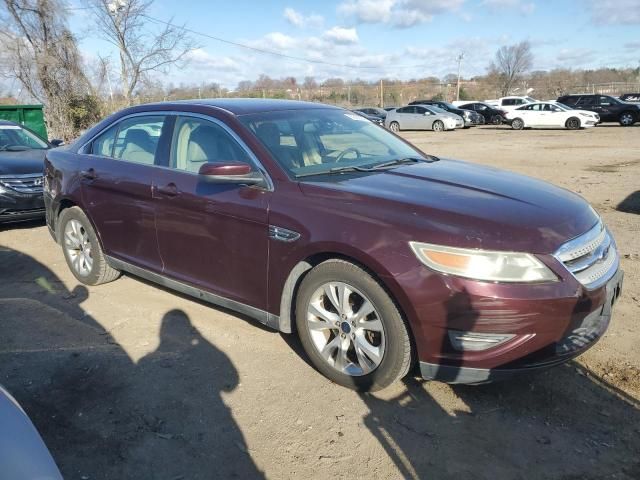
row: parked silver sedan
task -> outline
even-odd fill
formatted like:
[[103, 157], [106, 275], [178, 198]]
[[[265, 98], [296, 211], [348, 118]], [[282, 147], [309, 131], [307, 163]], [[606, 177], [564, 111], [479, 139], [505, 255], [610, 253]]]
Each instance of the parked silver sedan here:
[[437, 107], [421, 105], [411, 105], [391, 110], [385, 119], [385, 126], [394, 132], [402, 130], [429, 130], [438, 131], [451, 130], [464, 127], [464, 120], [459, 116], [445, 111]]

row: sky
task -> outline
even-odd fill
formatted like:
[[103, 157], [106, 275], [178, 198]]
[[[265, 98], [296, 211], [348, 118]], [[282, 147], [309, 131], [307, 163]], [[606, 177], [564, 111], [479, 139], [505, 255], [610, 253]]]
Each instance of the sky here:
[[[433, 76], [441, 78], [457, 71], [457, 57], [464, 52], [461, 69], [464, 78], [484, 74], [498, 47], [526, 40], [531, 43], [534, 56], [534, 71], [558, 68], [638, 67], [640, 63], [640, 0], [338, 0], [310, 1], [191, 0], [179, 2], [172, 0], [155, 0], [149, 12], [153, 18], [178, 24], [205, 35], [192, 35], [199, 48], [190, 53], [187, 66], [157, 77], [165, 82], [192, 84], [215, 82], [232, 89], [242, 80], [255, 80], [261, 73], [276, 78], [292, 76], [301, 81], [306, 75], [321, 80], [332, 77], [373, 80], [383, 78], [406, 80]], [[113, 79], [117, 80], [117, 56], [113, 47], [100, 38], [91, 24], [91, 11], [72, 8], [82, 5], [79, 0], [71, 0], [68, 18], [72, 31], [79, 37], [82, 52], [90, 59], [99, 55], [112, 57]], [[295, 60], [257, 52], [212, 39], [212, 37], [308, 60]]]

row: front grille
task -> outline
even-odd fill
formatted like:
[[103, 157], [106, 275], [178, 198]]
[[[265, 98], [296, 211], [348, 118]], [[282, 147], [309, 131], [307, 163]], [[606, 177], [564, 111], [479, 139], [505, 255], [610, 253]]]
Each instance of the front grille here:
[[574, 276], [581, 284], [588, 288], [593, 289], [600, 287], [614, 274], [620, 264], [615, 242], [603, 223], [599, 221], [597, 225], [586, 233], [564, 244], [554, 255]]
[[43, 174], [25, 174], [23, 175], [0, 175], [0, 185], [9, 188], [18, 192], [27, 194], [36, 193], [43, 193]]

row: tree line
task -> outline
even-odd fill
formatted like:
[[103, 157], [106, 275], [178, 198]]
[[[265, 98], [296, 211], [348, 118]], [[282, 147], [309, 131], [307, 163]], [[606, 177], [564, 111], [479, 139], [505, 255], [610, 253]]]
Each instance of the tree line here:
[[[233, 90], [211, 82], [198, 85], [176, 85], [156, 80], [173, 69], [185, 66], [189, 53], [198, 46], [185, 28], [175, 25], [172, 20], [160, 23], [147, 16], [154, 0], [84, 0], [80, 8], [86, 12], [100, 37], [115, 46], [116, 60], [98, 55], [89, 61], [80, 55], [77, 37], [70, 30], [66, 20], [71, 9], [64, 0], [1, 0], [7, 10], [0, 13], [0, 74], [17, 81], [33, 100], [44, 105], [49, 128], [54, 136], [69, 140], [107, 114], [129, 105], [154, 101], [217, 97], [262, 97], [296, 99], [331, 103], [348, 107], [365, 106], [398, 106], [420, 98], [483, 100], [511, 94], [530, 94], [541, 99], [553, 98], [577, 89], [605, 93], [616, 93], [614, 85], [636, 85], [640, 91], [640, 68], [583, 70], [566, 68], [549, 71], [532, 71], [533, 56], [529, 42], [501, 46], [488, 66], [485, 75], [459, 80], [455, 73], [441, 77], [429, 76], [408, 80], [380, 79], [373, 81], [335, 77], [322, 80], [309, 76], [299, 80], [294, 77], [275, 79], [263, 74], [253, 80], [241, 79]], [[119, 82], [113, 85], [109, 73], [113, 62], [117, 66]], [[3, 98], [4, 103], [13, 102], [13, 98]]]

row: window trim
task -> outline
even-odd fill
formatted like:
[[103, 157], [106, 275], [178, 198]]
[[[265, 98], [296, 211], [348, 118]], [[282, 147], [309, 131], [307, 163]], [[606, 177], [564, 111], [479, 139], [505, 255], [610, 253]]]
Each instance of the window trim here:
[[[271, 192], [275, 191], [275, 185], [269, 173], [257, 157], [253, 152], [234, 130], [221, 120], [211, 116], [194, 112], [182, 111], [162, 111], [140, 112], [133, 113], [122, 117], [116, 121], [106, 126], [98, 132], [89, 140], [82, 145], [76, 152], [80, 154], [109, 159], [116, 161], [127, 161], [111, 157], [107, 157], [90, 153], [86, 151], [87, 147], [92, 147], [93, 141], [103, 133], [112, 127], [118, 125], [116, 136], [120, 129], [119, 124], [124, 121], [133, 117], [148, 116], [166, 116], [169, 120], [172, 116], [176, 121], [178, 116], [188, 116], [203, 119], [217, 124], [231, 136], [245, 152], [253, 163], [253, 165], [265, 178], [267, 188], [262, 187], [263, 189]], [[196, 173], [179, 170], [168, 165], [159, 165], [155, 163], [149, 167], [166, 169], [186, 174], [199, 175]], [[171, 155], [175, 125], [175, 120], [171, 127], [169, 149], [169, 155]]]

